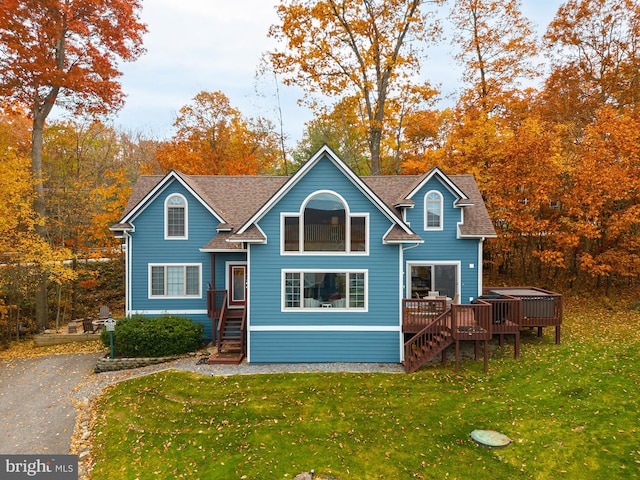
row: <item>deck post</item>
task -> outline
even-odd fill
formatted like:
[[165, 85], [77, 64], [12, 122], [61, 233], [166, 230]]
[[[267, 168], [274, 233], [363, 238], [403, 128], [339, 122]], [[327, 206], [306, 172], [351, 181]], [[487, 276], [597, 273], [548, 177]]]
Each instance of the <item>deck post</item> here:
[[484, 340], [484, 373], [487, 373], [488, 369], [488, 340]]

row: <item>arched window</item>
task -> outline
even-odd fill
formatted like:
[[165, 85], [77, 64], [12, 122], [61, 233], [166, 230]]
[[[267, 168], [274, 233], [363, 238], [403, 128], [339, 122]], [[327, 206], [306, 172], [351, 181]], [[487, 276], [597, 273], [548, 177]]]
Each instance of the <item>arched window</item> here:
[[346, 245], [346, 210], [344, 205], [340, 199], [334, 195], [329, 193], [319, 193], [310, 199], [307, 204], [304, 211], [304, 251], [308, 252], [313, 251], [345, 251]]
[[437, 230], [442, 229], [443, 205], [443, 199], [441, 193], [437, 191], [429, 191], [425, 197], [425, 230], [433, 229]]
[[283, 214], [282, 224], [283, 232], [283, 252], [325, 252], [366, 253], [367, 249], [367, 214], [350, 214], [347, 205], [340, 196], [331, 192], [322, 191], [311, 195], [303, 205], [300, 213], [292, 214]]
[[168, 239], [187, 239], [187, 200], [181, 195], [175, 194], [170, 196], [166, 199], [165, 206], [165, 237]]

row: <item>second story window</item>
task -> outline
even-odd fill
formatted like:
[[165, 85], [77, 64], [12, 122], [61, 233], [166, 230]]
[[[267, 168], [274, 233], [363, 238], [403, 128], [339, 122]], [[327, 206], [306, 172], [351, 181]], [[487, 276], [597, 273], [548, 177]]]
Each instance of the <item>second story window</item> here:
[[442, 230], [443, 202], [442, 195], [436, 191], [429, 191], [425, 197], [425, 230]]
[[346, 214], [344, 204], [334, 195], [327, 193], [319, 193], [309, 200], [304, 211], [304, 251], [345, 251], [346, 245]]
[[329, 192], [320, 192], [311, 196], [304, 206], [300, 214], [283, 215], [283, 252], [322, 252], [367, 253], [367, 216], [362, 214], [350, 214], [347, 206], [339, 196]]
[[170, 239], [187, 239], [187, 204], [186, 200], [183, 196], [175, 194], [168, 197], [165, 204], [165, 238]]

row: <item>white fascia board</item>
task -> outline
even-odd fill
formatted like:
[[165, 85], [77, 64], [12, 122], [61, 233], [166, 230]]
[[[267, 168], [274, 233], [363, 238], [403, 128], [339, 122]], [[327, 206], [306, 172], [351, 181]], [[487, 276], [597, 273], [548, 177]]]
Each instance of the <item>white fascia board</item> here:
[[[260, 226], [256, 224], [256, 227], [259, 231], [262, 234], [263, 238], [250, 239], [244, 239], [240, 238], [235, 240], [232, 235], [231, 237], [226, 239], [226, 242], [231, 243], [243, 243], [264, 244], [268, 244], [267, 239], [268, 240], [267, 236]], [[249, 225], [251, 224], [246, 224]]]
[[[425, 179], [418, 184], [409, 194], [406, 198], [410, 199], [429, 181], [435, 176], [438, 175], [444, 185], [450, 192], [458, 197], [458, 199], [465, 200], [469, 200], [466, 194], [455, 185], [438, 167], [434, 167], [425, 178]], [[458, 205], [454, 205], [456, 208], [464, 205], [462, 204]]]
[[126, 217], [122, 218], [118, 223], [130, 223], [141, 213], [147, 208], [153, 198], [163, 192], [170, 184], [172, 180], [176, 180], [195, 198], [221, 223], [226, 223], [210, 205], [208, 205], [173, 169], [128, 213]]
[[494, 238], [498, 238], [498, 234], [486, 234], [468, 235], [464, 235], [460, 234], [459, 233], [458, 238], [463, 239], [477, 239]]

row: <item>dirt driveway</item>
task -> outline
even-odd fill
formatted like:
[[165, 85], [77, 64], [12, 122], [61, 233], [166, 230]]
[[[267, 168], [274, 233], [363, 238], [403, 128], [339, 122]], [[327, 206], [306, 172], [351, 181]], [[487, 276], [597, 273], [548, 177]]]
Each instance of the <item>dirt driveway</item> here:
[[75, 424], [76, 412], [71, 395], [75, 387], [85, 379], [95, 366], [97, 358], [103, 354], [84, 354], [54, 355], [44, 357], [17, 359], [0, 359], [0, 454], [68, 454]]

